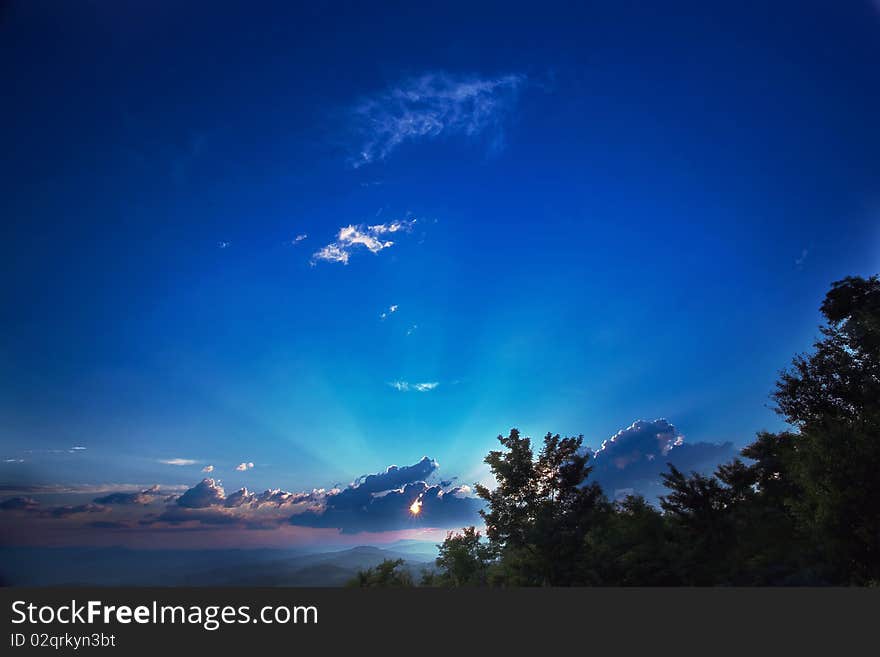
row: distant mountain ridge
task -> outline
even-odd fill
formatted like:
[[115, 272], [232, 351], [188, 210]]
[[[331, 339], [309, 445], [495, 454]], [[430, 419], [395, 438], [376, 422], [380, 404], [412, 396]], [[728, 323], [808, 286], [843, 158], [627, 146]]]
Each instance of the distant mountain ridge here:
[[433, 544], [415, 541], [390, 544], [395, 549], [364, 546], [318, 552], [264, 549], [244, 550], [132, 550], [125, 548], [0, 548], [0, 581], [6, 586], [41, 586], [60, 585], [103, 586], [320, 586], [342, 586], [361, 570], [374, 567], [386, 559], [403, 559], [408, 570], [417, 578], [423, 569], [432, 569], [436, 548]]

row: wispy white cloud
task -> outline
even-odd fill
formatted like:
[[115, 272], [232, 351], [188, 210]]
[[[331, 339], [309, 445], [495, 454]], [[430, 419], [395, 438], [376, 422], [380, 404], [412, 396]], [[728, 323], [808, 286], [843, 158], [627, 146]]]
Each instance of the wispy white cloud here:
[[194, 465], [199, 462], [197, 460], [181, 458], [173, 458], [169, 459], [160, 459], [159, 462], [167, 465], [180, 466], [185, 466]]
[[795, 261], [796, 268], [802, 268], [806, 261], [809, 254], [809, 249], [802, 249], [801, 254]]
[[246, 471], [254, 468], [254, 462], [243, 462], [238, 465], [235, 468], [236, 471]]
[[318, 260], [322, 260], [330, 262], [340, 262], [347, 265], [349, 261], [350, 255], [349, 251], [340, 247], [334, 242], [323, 247], [312, 255], [312, 263]]
[[406, 336], [412, 335], [417, 329], [418, 331], [418, 324], [414, 324], [408, 328], [406, 332]]
[[410, 219], [366, 226], [362, 225], [350, 225], [340, 228], [334, 241], [315, 252], [312, 257], [312, 264], [319, 260], [341, 263], [347, 265], [353, 250], [359, 247], [363, 247], [375, 254], [394, 245], [394, 241], [385, 238], [385, 236], [401, 232], [410, 232], [415, 224], [417, 219]]
[[295, 236], [295, 237], [291, 242], [292, 244], [296, 244], [308, 238], [308, 234], [302, 233], [304, 234], [299, 234]]
[[401, 380], [400, 380], [389, 383], [388, 385], [401, 392], [417, 391], [418, 392], [427, 392], [433, 390], [439, 386], [439, 382], [428, 382], [412, 383]]
[[357, 156], [352, 158], [351, 163], [355, 168], [383, 159], [404, 142], [443, 136], [462, 135], [472, 138], [485, 133], [489, 134], [495, 147], [500, 145], [502, 137], [501, 123], [516, 102], [519, 91], [526, 82], [525, 76], [513, 74], [489, 78], [455, 75], [437, 72], [406, 80], [378, 95], [364, 99], [353, 110], [357, 131], [361, 139]]
[[219, 241], [217, 245], [219, 249], [226, 249], [230, 247], [231, 243], [227, 241]]
[[209, 473], [210, 473], [214, 471], [214, 466], [212, 465], [206, 465], [206, 466], [202, 468], [202, 472]]

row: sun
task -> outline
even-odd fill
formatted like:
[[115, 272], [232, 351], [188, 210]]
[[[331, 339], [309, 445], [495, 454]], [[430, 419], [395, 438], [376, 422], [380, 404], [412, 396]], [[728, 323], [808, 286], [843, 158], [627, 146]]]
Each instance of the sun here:
[[410, 513], [414, 516], [420, 515], [422, 504], [421, 499], [417, 499], [410, 505], [409, 509]]

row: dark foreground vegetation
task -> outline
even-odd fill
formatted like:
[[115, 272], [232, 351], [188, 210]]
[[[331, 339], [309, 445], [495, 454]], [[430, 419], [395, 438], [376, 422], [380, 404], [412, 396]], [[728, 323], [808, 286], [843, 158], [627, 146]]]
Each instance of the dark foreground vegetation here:
[[[536, 456], [531, 441], [514, 430], [499, 439], [503, 448], [485, 457], [498, 483], [493, 491], [478, 485], [477, 494], [486, 501], [484, 538], [473, 526], [448, 535], [440, 547], [435, 570], [424, 573], [419, 584], [430, 586], [555, 586], [584, 585], [615, 586], [694, 585], [880, 585], [880, 279], [874, 278], [848, 278], [833, 284], [820, 308], [827, 321], [811, 354], [796, 357], [790, 369], [782, 373], [773, 396], [777, 411], [793, 429], [782, 433], [761, 433], [741, 453], [743, 458], [719, 466], [711, 476], [681, 472], [671, 465], [663, 477], [666, 492], [658, 509], [637, 495], [612, 503], [589, 477], [591, 469], [580, 438], [547, 434]], [[361, 572], [350, 586], [412, 586], [416, 583], [400, 561], [390, 561]]]

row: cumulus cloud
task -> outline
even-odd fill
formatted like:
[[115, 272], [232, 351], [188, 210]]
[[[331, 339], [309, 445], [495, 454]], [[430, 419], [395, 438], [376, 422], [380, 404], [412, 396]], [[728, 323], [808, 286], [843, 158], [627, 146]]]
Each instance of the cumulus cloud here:
[[141, 525], [152, 525], [159, 523], [174, 525], [185, 523], [236, 526], [246, 529], [273, 529], [288, 523], [292, 514], [323, 508], [320, 500], [326, 491], [318, 490], [310, 492], [293, 493], [279, 489], [268, 489], [258, 495], [243, 487], [227, 496], [219, 482], [206, 478], [168, 506], [161, 514], [143, 519]]
[[609, 497], [618, 498], [633, 492], [639, 493], [652, 500], [665, 493], [660, 475], [667, 470], [667, 465], [671, 463], [683, 471], [714, 469], [716, 465], [736, 457], [736, 451], [730, 442], [719, 444], [705, 442], [687, 443], [675, 427], [664, 418], [652, 421], [638, 420], [602, 443], [601, 447], [592, 453], [592, 478], [600, 483]]
[[204, 508], [209, 506], [222, 504], [225, 497], [225, 492], [218, 482], [211, 478], [205, 478], [197, 485], [189, 489], [175, 501], [178, 506], [190, 508]]
[[214, 466], [209, 464], [202, 468], [202, 472], [209, 473], [213, 472], [214, 470]]
[[472, 138], [487, 134], [493, 147], [498, 148], [502, 142], [504, 120], [516, 103], [518, 95], [526, 80], [525, 76], [512, 74], [489, 78], [455, 75], [437, 72], [406, 80], [380, 94], [362, 100], [353, 110], [355, 129], [360, 138], [358, 154], [351, 159], [351, 164], [356, 168], [384, 159], [403, 143], [426, 139], [453, 136]]
[[402, 232], [410, 232], [416, 223], [417, 219], [408, 219], [381, 224], [371, 225], [348, 225], [340, 228], [334, 241], [315, 252], [312, 257], [312, 264], [321, 261], [341, 263], [347, 265], [354, 250], [362, 247], [374, 254], [391, 247], [396, 243], [392, 240], [386, 238], [387, 235]]
[[255, 498], [254, 494], [250, 492], [244, 487], [226, 497], [224, 501], [224, 506], [231, 508], [241, 506], [252, 502]]
[[198, 462], [196, 460], [183, 458], [173, 458], [169, 459], [160, 459], [159, 462], [167, 465], [180, 466], [185, 466], [194, 465]]
[[403, 392], [415, 391], [418, 392], [427, 392], [435, 389], [441, 384], [438, 382], [426, 382], [412, 383], [401, 380], [389, 382], [388, 385], [396, 390]]
[[242, 462], [235, 467], [235, 471], [246, 471], [254, 468], [254, 462]]
[[[441, 485], [431, 485], [425, 482], [439, 467], [439, 463], [425, 456], [414, 465], [401, 467], [391, 466], [384, 472], [361, 477], [344, 489], [332, 491], [324, 495], [321, 507], [290, 517], [291, 524], [315, 527], [330, 527], [339, 529], [344, 533], [354, 533], [362, 531], [382, 531], [422, 526], [443, 528], [476, 522], [481, 502], [468, 494], [468, 490], [462, 487], [446, 489]], [[415, 516], [410, 509], [415, 504], [420, 510]]]

